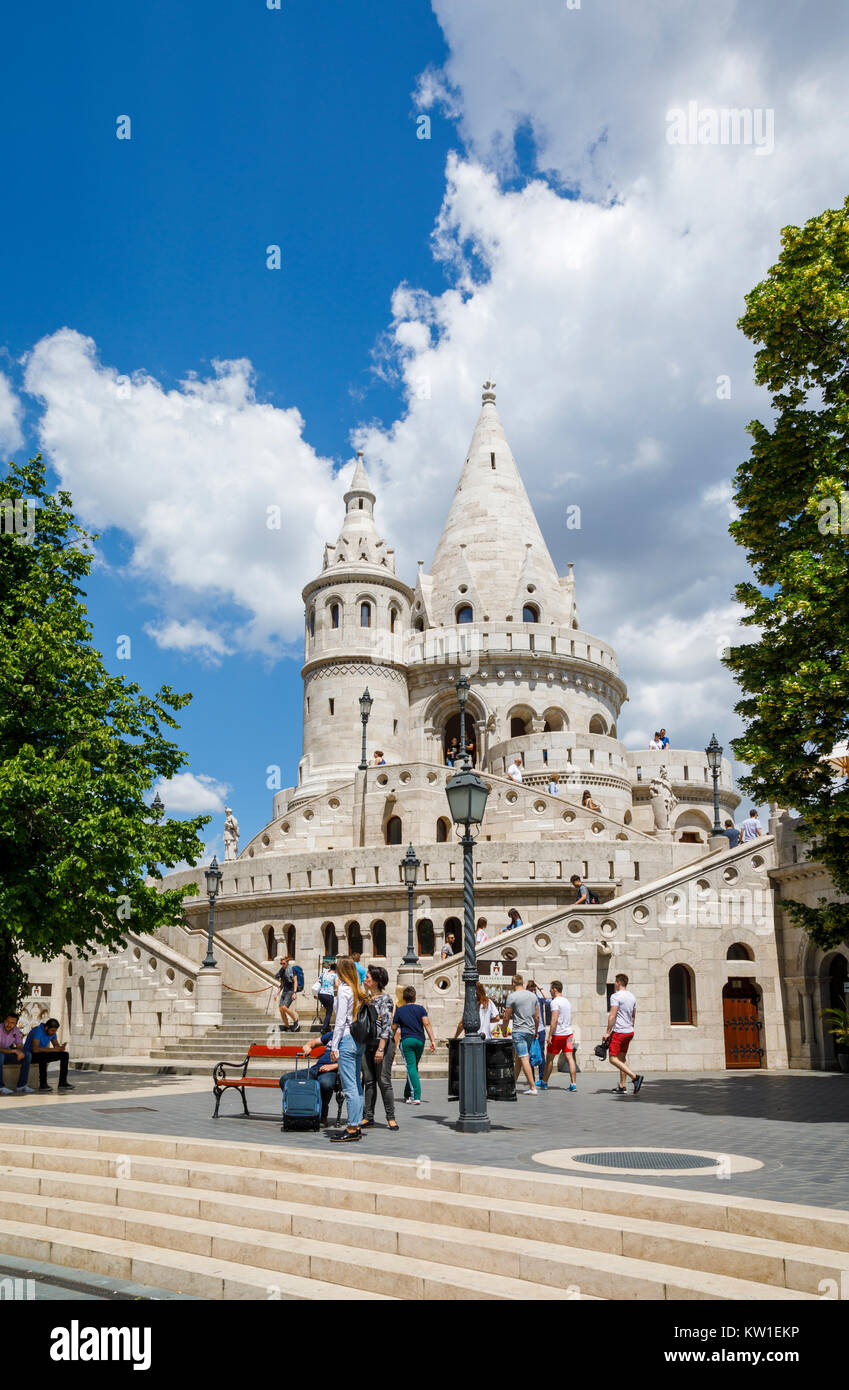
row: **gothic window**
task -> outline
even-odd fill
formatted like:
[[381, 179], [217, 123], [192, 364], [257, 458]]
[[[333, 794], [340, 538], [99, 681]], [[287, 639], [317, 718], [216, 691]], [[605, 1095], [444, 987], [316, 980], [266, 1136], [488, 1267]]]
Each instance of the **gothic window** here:
[[471, 623], [473, 620], [473, 608], [469, 605], [462, 605], [456, 610], [455, 619], [458, 624]]
[[539, 623], [539, 611], [535, 605], [531, 604], [527, 604], [523, 606], [522, 615], [522, 621], [526, 623]]
[[328, 922], [323, 925], [322, 932], [325, 955], [334, 958], [338, 955], [338, 939], [334, 922]]
[[288, 924], [283, 929], [286, 950], [286, 954], [292, 957], [296, 957], [297, 953], [296, 944], [296, 927], [292, 924]]
[[690, 970], [683, 964], [675, 964], [669, 972], [670, 1024], [692, 1025], [694, 1021], [693, 1014], [693, 1001], [692, 978]]
[[434, 956], [434, 944], [435, 940], [433, 923], [429, 918], [419, 919], [417, 926], [417, 952], [420, 957]]
[[440, 817], [437, 822], [436, 829], [436, 839], [437, 843], [443, 843], [448, 842], [450, 823], [447, 817]]
[[357, 921], [352, 921], [347, 924], [346, 930], [349, 953], [362, 953], [363, 944], [361, 928]]
[[371, 604], [367, 602], [362, 602], [360, 608], [360, 627], [367, 628], [371, 626]]
[[310, 637], [315, 637], [315, 609], [314, 607], [310, 609], [309, 616], [309, 631]]
[[393, 633], [395, 632], [398, 615], [398, 611], [394, 608], [390, 608], [389, 616], [390, 626], [390, 632]]
[[273, 925], [269, 925], [265, 930], [266, 945], [267, 951], [267, 960], [275, 960], [277, 955], [276, 944], [276, 937]]
[[340, 611], [338, 602], [330, 605], [331, 625], [332, 629], [338, 629], [340, 620]]
[[387, 954], [387, 929], [385, 921], [379, 919], [372, 923], [371, 931], [372, 939], [373, 955], [378, 958], [384, 958]]
[[402, 822], [399, 816], [393, 816], [389, 818], [386, 827], [386, 843], [389, 845], [398, 845], [402, 843]]

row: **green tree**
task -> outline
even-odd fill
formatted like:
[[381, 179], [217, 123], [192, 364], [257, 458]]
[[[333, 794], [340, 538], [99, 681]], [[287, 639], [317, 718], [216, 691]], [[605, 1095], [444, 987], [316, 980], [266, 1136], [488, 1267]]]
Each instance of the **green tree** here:
[[172, 713], [192, 699], [164, 685], [153, 698], [122, 676], [111, 676], [94, 646], [81, 586], [91, 568], [94, 538], [75, 522], [69, 493], [49, 494], [44, 466], [39, 456], [23, 465], [10, 464], [0, 483], [0, 989], [2, 1008], [16, 1004], [23, 982], [16, 954], [21, 949], [47, 960], [71, 946], [87, 953], [95, 946], [119, 946], [127, 929], [146, 934], [181, 919], [181, 903], [194, 887], [161, 892], [145, 878], [162, 879], [160, 868], [198, 861], [204, 848], [197, 834], [210, 817], [155, 823], [144, 797], [156, 779], [172, 777], [188, 760], [162, 730], [180, 728]]
[[[749, 295], [739, 326], [756, 347], [755, 379], [770, 391], [774, 416], [770, 427], [755, 419], [748, 427], [753, 441], [749, 457], [737, 471], [735, 498], [740, 514], [729, 530], [746, 552], [756, 581], [737, 585], [736, 597], [747, 609], [743, 621], [758, 631], [754, 642], [732, 648], [726, 660], [745, 696], [736, 707], [747, 723], [744, 734], [733, 742], [736, 753], [752, 770], [740, 783], [755, 798], [792, 806], [804, 818], [807, 857], [821, 861], [831, 873], [837, 896], [849, 894], [849, 790], [835, 785], [835, 771], [822, 760], [849, 732], [849, 566], [846, 561], [849, 520], [849, 198], [842, 208], [827, 211], [800, 227], [785, 227], [778, 261]], [[849, 937], [849, 905], [821, 897], [816, 908], [793, 902], [783, 903], [794, 920], [824, 949]]]

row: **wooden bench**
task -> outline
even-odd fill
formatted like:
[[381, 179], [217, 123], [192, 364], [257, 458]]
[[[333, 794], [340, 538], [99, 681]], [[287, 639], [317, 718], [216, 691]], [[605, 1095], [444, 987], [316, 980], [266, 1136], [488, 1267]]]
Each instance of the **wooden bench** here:
[[[286, 1045], [277, 1047], [255, 1044], [251, 1044], [248, 1054], [242, 1062], [220, 1061], [213, 1069], [213, 1091], [215, 1098], [215, 1107], [213, 1118], [218, 1118], [221, 1098], [227, 1089], [237, 1089], [241, 1095], [244, 1116], [250, 1117], [244, 1090], [249, 1087], [279, 1088], [279, 1077], [253, 1076], [246, 1075], [251, 1058], [292, 1058], [302, 1055], [302, 1045]], [[310, 1062], [325, 1050], [317, 1041], [311, 1049], [309, 1056]], [[226, 1068], [240, 1069], [240, 1075], [233, 1077], [227, 1077]]]

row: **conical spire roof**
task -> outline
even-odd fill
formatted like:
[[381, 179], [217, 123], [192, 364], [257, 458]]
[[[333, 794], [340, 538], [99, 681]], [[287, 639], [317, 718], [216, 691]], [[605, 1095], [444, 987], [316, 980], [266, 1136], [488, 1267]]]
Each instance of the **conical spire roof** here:
[[509, 445], [495, 402], [495, 383], [484, 383], [482, 406], [465, 463], [431, 567], [433, 620], [448, 625], [455, 623], [456, 609], [475, 595], [474, 621], [522, 621], [522, 606], [532, 603], [539, 611], [539, 622], [561, 624], [569, 621], [563, 590]]
[[359, 451], [351, 482], [344, 495], [345, 515], [336, 544], [325, 546], [324, 569], [344, 565], [357, 569], [364, 564], [384, 566], [394, 574], [394, 550], [387, 547], [376, 525], [373, 511], [376, 498], [366, 472], [361, 451]]

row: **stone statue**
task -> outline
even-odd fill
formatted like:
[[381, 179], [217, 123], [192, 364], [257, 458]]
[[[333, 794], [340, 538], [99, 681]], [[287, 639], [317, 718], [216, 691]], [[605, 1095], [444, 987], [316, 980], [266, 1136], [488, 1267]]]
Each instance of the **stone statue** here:
[[497, 718], [495, 712], [490, 713], [486, 722], [486, 732], [492, 734], [496, 734], [497, 724]]
[[659, 766], [656, 776], [651, 779], [650, 788], [651, 803], [655, 822], [655, 830], [660, 831], [669, 831], [671, 814], [677, 802], [667, 775], [666, 766]]
[[225, 807], [225, 822], [223, 835], [225, 850], [224, 861], [235, 860], [238, 854], [239, 825], [230, 807]]

